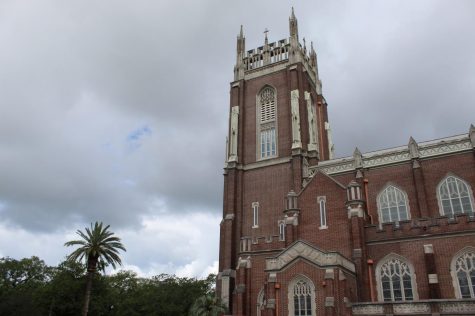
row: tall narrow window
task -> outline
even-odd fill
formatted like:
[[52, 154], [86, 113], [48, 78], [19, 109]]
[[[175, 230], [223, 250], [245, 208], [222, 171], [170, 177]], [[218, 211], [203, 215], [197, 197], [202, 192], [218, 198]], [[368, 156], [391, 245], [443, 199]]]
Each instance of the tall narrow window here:
[[295, 279], [289, 284], [289, 315], [294, 316], [315, 316], [315, 288], [313, 284], [310, 280], [302, 276], [300, 276]]
[[440, 212], [442, 215], [451, 216], [458, 214], [465, 213], [473, 214], [473, 199], [471, 189], [467, 184], [467, 183], [460, 179], [453, 176], [448, 176], [439, 184], [438, 189], [438, 193], [440, 209]]
[[409, 219], [409, 215], [407, 199], [405, 192], [391, 185], [389, 185], [386, 189], [381, 192], [378, 197], [378, 204], [380, 219], [380, 223], [392, 222], [396, 222]]
[[475, 249], [471, 247], [464, 251], [459, 255], [455, 256], [452, 263], [452, 267], [454, 282], [456, 285], [456, 293], [458, 298], [475, 298]]
[[252, 203], [253, 217], [253, 226], [251, 227], [255, 228], [258, 227], [259, 223], [259, 204], [258, 202], [254, 202]]
[[325, 197], [318, 197], [319, 206], [320, 220], [320, 228], [327, 228], [327, 220], [326, 205], [326, 201]]
[[261, 159], [271, 158], [277, 156], [276, 115], [276, 99], [275, 90], [270, 87], [265, 87], [260, 93], [258, 97], [257, 115], [258, 119], [257, 125], [259, 147], [258, 145], [258, 157]]
[[413, 270], [410, 266], [403, 258], [393, 257], [386, 260], [384, 260], [377, 266], [376, 271], [378, 280], [379, 298], [380, 300], [389, 301], [399, 301], [414, 300], [414, 292]]
[[264, 289], [261, 289], [258, 295], [257, 300], [257, 316], [261, 316], [261, 311], [264, 310], [265, 306], [265, 300], [264, 293]]
[[280, 241], [284, 241], [285, 239], [285, 222], [283, 221], [279, 221], [279, 239]]

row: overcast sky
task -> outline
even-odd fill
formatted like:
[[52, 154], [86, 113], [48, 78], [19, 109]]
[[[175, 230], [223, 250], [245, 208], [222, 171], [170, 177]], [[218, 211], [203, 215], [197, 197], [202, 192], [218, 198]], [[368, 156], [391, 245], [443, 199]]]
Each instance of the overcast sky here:
[[300, 38], [314, 42], [337, 155], [350, 155], [357, 145], [362, 152], [407, 144], [411, 135], [419, 141], [466, 133], [475, 118], [475, 1], [465, 1], [229, 1], [217, 0], [195, 1], [78, 1], [0, 0], [0, 255], [21, 258], [36, 255], [52, 265], [58, 264], [71, 249], [63, 247], [64, 242], [75, 237], [75, 231], [97, 220], [108, 224], [122, 239], [128, 251], [122, 256], [126, 267], [147, 276], [163, 273], [202, 277], [217, 270], [218, 244], [222, 199], [222, 173], [229, 104], [229, 83], [233, 78], [236, 38], [239, 28], [243, 23], [247, 50], [262, 45], [265, 27], [269, 29], [269, 41], [276, 41], [288, 36], [288, 19], [292, 5], [298, 18]]

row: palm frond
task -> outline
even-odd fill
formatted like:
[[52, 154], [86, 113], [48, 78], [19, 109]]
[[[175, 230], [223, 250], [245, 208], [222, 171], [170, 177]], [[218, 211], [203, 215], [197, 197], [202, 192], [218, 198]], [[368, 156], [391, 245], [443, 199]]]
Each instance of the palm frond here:
[[76, 233], [82, 238], [79, 240], [66, 241], [65, 246], [80, 246], [67, 256], [67, 260], [78, 262], [87, 261], [90, 256], [98, 258], [97, 259], [98, 268], [103, 269], [106, 263], [111, 265], [114, 269], [118, 265], [122, 264], [119, 254], [119, 250], [126, 251], [125, 246], [121, 243], [121, 239], [113, 234], [115, 233], [108, 230], [110, 225], [104, 227], [102, 222], [96, 222], [93, 224], [91, 223], [90, 227], [85, 227], [85, 232], [78, 229]]

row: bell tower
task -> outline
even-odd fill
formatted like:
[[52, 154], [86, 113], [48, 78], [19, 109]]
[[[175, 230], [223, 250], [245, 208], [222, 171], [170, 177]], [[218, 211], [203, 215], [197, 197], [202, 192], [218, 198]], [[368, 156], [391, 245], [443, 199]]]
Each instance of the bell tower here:
[[242, 25], [237, 40], [234, 79], [230, 84], [229, 133], [227, 140], [224, 178], [223, 218], [220, 225], [220, 248], [217, 290], [223, 302], [229, 306], [231, 315], [256, 315], [255, 306], [250, 303], [262, 291], [266, 300], [264, 308], [271, 309], [276, 300], [270, 286], [261, 287], [270, 282], [264, 271], [265, 254], [283, 250], [289, 242], [283, 237], [292, 225], [298, 225], [297, 212], [293, 212], [292, 219], [287, 212], [289, 192], [300, 192], [310, 175], [308, 169], [321, 161], [331, 159], [333, 153], [327, 110], [328, 105], [322, 94], [322, 83], [319, 77], [316, 52], [312, 42], [308, 48], [305, 40], [299, 41], [298, 22], [293, 9], [289, 21], [289, 37], [273, 42], [269, 40], [266, 31], [263, 45], [246, 51], [244, 33]]

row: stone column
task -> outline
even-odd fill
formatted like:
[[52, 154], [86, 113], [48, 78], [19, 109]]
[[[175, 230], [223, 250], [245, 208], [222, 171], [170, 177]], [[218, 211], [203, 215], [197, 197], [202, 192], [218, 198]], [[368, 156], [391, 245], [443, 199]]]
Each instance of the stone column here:
[[438, 280], [437, 268], [436, 267], [434, 253], [432, 244], [425, 244], [424, 247], [424, 258], [426, 269], [428, 281], [429, 291], [429, 299], [440, 299], [441, 297], [440, 288]]
[[336, 315], [335, 312], [335, 270], [332, 268], [325, 270], [325, 275], [324, 279], [325, 284], [325, 288], [324, 292], [325, 296], [325, 316], [332, 316]]

